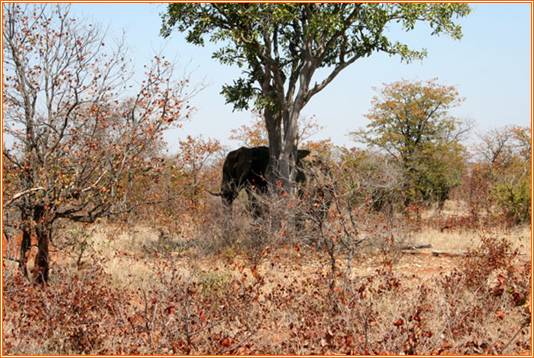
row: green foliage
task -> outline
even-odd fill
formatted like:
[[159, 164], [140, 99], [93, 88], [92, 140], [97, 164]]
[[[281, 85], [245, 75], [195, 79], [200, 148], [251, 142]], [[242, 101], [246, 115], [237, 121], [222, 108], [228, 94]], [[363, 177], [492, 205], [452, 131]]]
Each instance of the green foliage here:
[[427, 52], [423, 49], [412, 49], [402, 42], [395, 41], [386, 36], [385, 29], [390, 24], [399, 22], [405, 31], [413, 30], [419, 21], [428, 24], [432, 35], [445, 33], [455, 39], [461, 39], [461, 26], [454, 21], [469, 14], [470, 8], [465, 4], [358, 4], [171, 4], [163, 15], [161, 34], [166, 37], [175, 29], [185, 33], [188, 43], [203, 46], [206, 40], [222, 45], [212, 56], [222, 63], [243, 68], [243, 77], [224, 87], [222, 91], [228, 102], [233, 104], [235, 109], [247, 109], [252, 103], [255, 107], [282, 106], [284, 101], [284, 88], [287, 88], [286, 101], [301, 72], [311, 76], [318, 67], [333, 67], [332, 78], [342, 69], [359, 58], [367, 57], [376, 52], [384, 52], [390, 55], [399, 55], [404, 62], [423, 58]]
[[517, 224], [528, 222], [531, 216], [531, 155], [530, 127], [506, 127], [491, 131], [483, 137], [478, 149], [486, 166], [490, 183], [490, 190], [489, 195], [500, 212], [509, 224]]
[[493, 194], [496, 200], [498, 206], [503, 212], [505, 216], [511, 223], [516, 224], [527, 222], [530, 220], [531, 198], [530, 178], [523, 177], [516, 183], [500, 183], [496, 185], [493, 191]]
[[[291, 190], [292, 173], [294, 172], [297, 147], [298, 119], [302, 110], [313, 96], [324, 89], [341, 71], [359, 59], [381, 52], [391, 55], [399, 55], [404, 62], [423, 58], [427, 52], [423, 49], [411, 49], [407, 45], [386, 36], [386, 28], [393, 23], [399, 24], [407, 31], [412, 30], [418, 22], [426, 23], [434, 34], [446, 34], [456, 39], [461, 38], [461, 28], [455, 21], [471, 12], [467, 4], [382, 4], [378, 3], [328, 4], [212, 4], [171, 4], [162, 18], [162, 36], [169, 36], [174, 29], [186, 33], [187, 42], [197, 45], [204, 45], [206, 39], [221, 46], [213, 54], [214, 58], [227, 65], [236, 65], [242, 69], [242, 76], [230, 84], [223, 86], [222, 93], [235, 110], [254, 108], [262, 112], [268, 133], [271, 160], [268, 177], [273, 186], [277, 179], [281, 179], [284, 187]], [[318, 69], [327, 69], [322, 76], [317, 76]]]
[[443, 204], [448, 197], [451, 188], [455, 187], [461, 184], [461, 179], [465, 165], [464, 160], [464, 148], [459, 142], [445, 142], [443, 143], [432, 143], [425, 148], [417, 159], [416, 170], [410, 172], [411, 176], [410, 181], [416, 185], [413, 188], [413, 198], [420, 199], [425, 202], [437, 202]]
[[401, 81], [386, 85], [372, 101], [373, 107], [366, 117], [370, 122], [366, 128], [353, 133], [356, 140], [381, 150], [392, 160], [400, 165], [404, 183], [405, 204], [416, 202], [437, 202], [442, 203], [447, 199], [450, 189], [460, 183], [464, 165], [464, 149], [460, 142], [461, 136], [466, 130], [460, 120], [449, 115], [450, 109], [461, 103], [458, 93], [454, 87], [442, 86], [434, 80], [425, 82], [413, 82]]

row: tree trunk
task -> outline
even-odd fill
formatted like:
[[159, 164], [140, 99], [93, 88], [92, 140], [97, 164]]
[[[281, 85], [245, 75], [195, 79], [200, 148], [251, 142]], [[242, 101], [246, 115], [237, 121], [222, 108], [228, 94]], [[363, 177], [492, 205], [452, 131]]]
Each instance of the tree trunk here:
[[301, 110], [284, 111], [274, 112], [267, 109], [264, 112], [265, 121], [268, 134], [270, 158], [269, 167], [267, 173], [267, 179], [273, 188], [279, 188], [291, 192], [294, 187], [297, 150], [298, 118]]
[[24, 277], [28, 278], [27, 265], [27, 254], [31, 246], [31, 234], [30, 227], [28, 223], [28, 218], [23, 214], [22, 223], [22, 238], [20, 246], [19, 257], [19, 268]]
[[[19, 268], [24, 277], [28, 278], [27, 265], [27, 254], [31, 247], [31, 237], [32, 225], [31, 221], [32, 217], [32, 205], [27, 196], [22, 199], [22, 205], [20, 208], [22, 237], [19, 254]], [[24, 172], [23, 181], [27, 189], [34, 187], [33, 175], [31, 169], [30, 163], [26, 161], [26, 168]], [[28, 145], [25, 153], [31, 153], [31, 149]]]
[[49, 276], [49, 243], [51, 228], [51, 222], [46, 220], [44, 207], [41, 205], [37, 205], [34, 210], [34, 219], [36, 223], [36, 236], [38, 244], [38, 251], [35, 260], [33, 276], [35, 283], [44, 283], [48, 282]]
[[284, 119], [284, 138], [280, 164], [281, 170], [281, 177], [284, 182], [284, 186], [288, 192], [294, 193], [295, 186], [297, 152], [298, 118], [300, 114], [300, 110], [295, 108], [293, 104], [293, 108]]
[[269, 147], [269, 155], [270, 155], [268, 168], [266, 173], [267, 179], [271, 186], [271, 188], [277, 188], [277, 182], [280, 178], [280, 170], [279, 161], [282, 150], [282, 131], [281, 124], [282, 120], [281, 115], [265, 108], [264, 113], [264, 118], [268, 135]]

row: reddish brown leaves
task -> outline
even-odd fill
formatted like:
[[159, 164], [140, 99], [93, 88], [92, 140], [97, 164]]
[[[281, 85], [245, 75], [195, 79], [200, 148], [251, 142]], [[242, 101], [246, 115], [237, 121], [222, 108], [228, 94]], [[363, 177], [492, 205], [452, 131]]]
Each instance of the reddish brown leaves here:
[[399, 327], [403, 325], [404, 324], [404, 320], [403, 319], [399, 319], [395, 321], [394, 320], [393, 325], [396, 325], [394, 326]]

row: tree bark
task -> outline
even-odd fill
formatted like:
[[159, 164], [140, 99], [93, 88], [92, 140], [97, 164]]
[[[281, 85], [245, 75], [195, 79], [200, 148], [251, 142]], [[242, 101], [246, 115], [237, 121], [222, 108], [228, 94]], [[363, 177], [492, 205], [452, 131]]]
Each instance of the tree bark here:
[[45, 211], [44, 207], [41, 205], [37, 205], [34, 209], [34, 219], [36, 223], [36, 234], [38, 250], [35, 260], [33, 276], [35, 283], [47, 283], [49, 278], [49, 244], [51, 228], [52, 223], [46, 220]]
[[267, 180], [273, 188], [276, 188], [277, 182], [280, 178], [280, 171], [279, 160], [282, 149], [282, 130], [281, 125], [282, 119], [280, 115], [268, 109], [264, 109], [264, 118], [268, 135], [269, 147], [269, 163], [266, 175], [267, 176]]
[[27, 218], [22, 218], [22, 237], [19, 254], [19, 268], [24, 277], [28, 278], [27, 265], [27, 254], [31, 246], [31, 232], [29, 227], [27, 223]]
[[297, 156], [298, 132], [298, 120], [300, 113], [300, 106], [290, 105], [286, 105], [285, 109], [278, 111], [264, 110], [264, 117], [268, 135], [270, 159], [267, 174], [267, 179], [273, 188], [282, 189], [289, 192], [293, 192], [296, 171], [295, 169]]
[[[32, 215], [31, 200], [26, 196], [21, 199], [22, 202], [20, 207], [21, 217], [21, 223], [22, 237], [19, 254], [19, 268], [24, 277], [28, 278], [27, 265], [27, 254], [31, 247], [31, 242], [32, 222], [31, 224]], [[33, 174], [30, 168], [30, 164], [27, 160], [25, 161], [27, 166], [24, 172], [23, 181], [27, 188], [32, 188], [34, 183]], [[27, 144], [25, 149], [27, 156], [31, 156], [31, 146]]]
[[297, 140], [296, 136], [297, 130], [297, 121], [292, 114], [286, 122], [286, 126], [284, 136], [284, 143], [282, 152], [280, 158], [280, 170], [285, 189], [292, 193], [295, 186], [294, 184], [295, 180], [295, 172], [297, 149]]

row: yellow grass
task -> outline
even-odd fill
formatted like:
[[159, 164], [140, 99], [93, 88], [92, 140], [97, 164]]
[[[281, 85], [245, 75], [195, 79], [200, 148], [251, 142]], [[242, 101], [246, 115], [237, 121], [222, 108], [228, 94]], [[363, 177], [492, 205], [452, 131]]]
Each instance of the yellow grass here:
[[443, 251], [454, 253], [463, 253], [470, 249], [479, 246], [481, 237], [493, 237], [497, 239], [502, 238], [506, 239], [511, 243], [513, 248], [518, 249], [521, 254], [530, 257], [530, 226], [522, 226], [507, 230], [500, 228], [485, 228], [481, 230], [476, 230], [468, 231], [464, 230], [460, 231], [443, 231], [427, 228], [417, 233], [413, 234], [413, 244], [432, 244], [432, 250]]
[[[246, 260], [235, 252], [209, 257], [199, 257], [199, 253], [194, 250], [180, 252], [170, 249], [157, 255], [152, 254], [158, 247], [159, 231], [138, 225], [125, 231], [120, 231], [109, 225], [104, 225], [94, 229], [94, 236], [91, 241], [97, 254], [97, 260], [101, 262], [106, 272], [111, 274], [118, 287], [142, 288], [147, 289], [159, 263], [166, 260], [172, 260], [172, 267], [181, 277], [209, 282], [222, 277], [239, 275], [239, 270], [248, 270]], [[418, 250], [414, 253], [397, 253], [394, 269], [411, 277], [424, 280], [431, 279], [433, 275], [452, 269], [457, 261], [453, 258], [440, 256], [431, 256], [431, 252], [443, 252], [455, 254], [462, 254], [480, 244], [480, 238], [484, 236], [507, 239], [517, 248], [526, 260], [530, 260], [530, 229], [527, 225], [510, 230], [496, 229], [488, 229], [473, 231], [443, 231], [428, 229], [412, 234], [405, 244], [413, 245], [430, 244], [433, 248]], [[285, 247], [270, 252], [269, 257], [264, 258], [258, 268], [258, 273], [269, 277], [265, 290], [287, 279], [298, 280], [318, 272], [327, 277], [329, 271], [326, 254], [319, 252], [308, 252], [304, 255]], [[372, 276], [381, 263], [376, 260], [377, 253], [364, 251], [361, 255], [354, 258], [352, 264], [352, 277]], [[339, 256], [338, 263], [341, 270], [346, 267], [345, 256]], [[175, 237], [166, 240], [181, 240]], [[216, 274], [209, 276], [216, 269]]]

